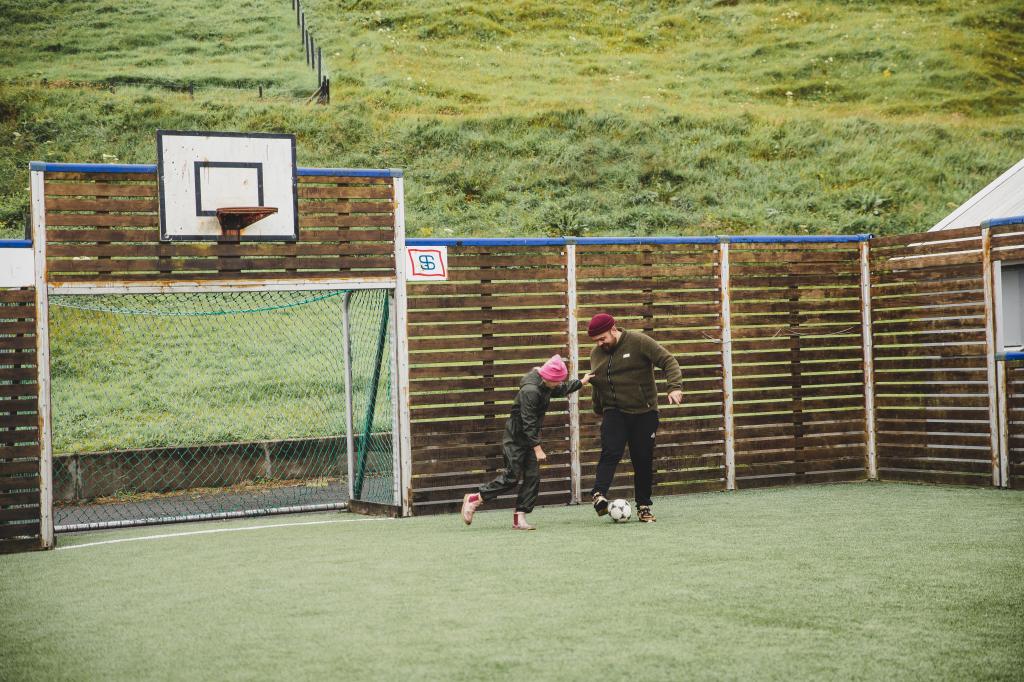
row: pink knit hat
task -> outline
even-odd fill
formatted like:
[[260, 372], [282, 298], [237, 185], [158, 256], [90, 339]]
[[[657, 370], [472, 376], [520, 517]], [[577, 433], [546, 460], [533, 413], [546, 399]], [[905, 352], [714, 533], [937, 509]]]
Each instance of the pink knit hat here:
[[538, 369], [540, 376], [546, 380], [556, 382], [562, 382], [568, 377], [568, 371], [561, 357], [556, 354], [546, 361], [544, 365]]

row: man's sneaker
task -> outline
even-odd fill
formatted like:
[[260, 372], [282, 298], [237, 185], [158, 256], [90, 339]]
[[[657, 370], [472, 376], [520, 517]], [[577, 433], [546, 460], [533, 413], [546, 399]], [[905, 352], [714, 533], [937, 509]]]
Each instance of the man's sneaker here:
[[645, 505], [641, 506], [638, 506], [638, 521], [646, 523], [656, 522], [656, 518], [652, 512], [650, 506]]
[[466, 525], [470, 525], [472, 522], [474, 514], [477, 509], [483, 502], [482, 496], [478, 493], [473, 493], [471, 494], [466, 494], [463, 501], [461, 511], [462, 518]]
[[536, 530], [536, 527], [527, 522], [525, 512], [515, 512], [514, 516], [513, 527], [512, 525], [513, 530]]
[[593, 506], [598, 516], [603, 516], [608, 514], [608, 507], [609, 503], [605, 496], [598, 492], [593, 493]]

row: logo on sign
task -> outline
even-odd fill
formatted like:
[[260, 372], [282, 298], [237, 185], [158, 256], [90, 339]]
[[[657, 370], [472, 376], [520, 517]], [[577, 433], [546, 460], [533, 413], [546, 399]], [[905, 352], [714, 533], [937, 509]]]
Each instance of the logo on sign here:
[[409, 274], [409, 279], [447, 279], [447, 255], [445, 247], [431, 247], [415, 248], [411, 247], [407, 249], [410, 267]]

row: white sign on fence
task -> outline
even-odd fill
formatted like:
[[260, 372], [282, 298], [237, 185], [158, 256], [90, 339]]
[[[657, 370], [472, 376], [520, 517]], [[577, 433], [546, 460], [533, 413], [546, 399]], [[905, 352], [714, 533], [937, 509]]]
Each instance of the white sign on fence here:
[[34, 251], [30, 248], [0, 248], [0, 288], [18, 288], [35, 286], [34, 270]]
[[428, 246], [426, 247], [407, 247], [406, 251], [408, 260], [408, 281], [442, 281], [448, 279], [447, 246]]

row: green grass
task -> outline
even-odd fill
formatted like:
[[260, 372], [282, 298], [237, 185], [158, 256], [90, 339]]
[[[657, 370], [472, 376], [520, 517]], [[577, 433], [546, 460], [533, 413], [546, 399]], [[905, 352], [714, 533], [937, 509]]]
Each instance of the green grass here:
[[[612, 525], [584, 507], [541, 508], [532, 515], [540, 530], [526, 535], [508, 530], [510, 512], [482, 513], [469, 529], [454, 515], [199, 535], [0, 557], [0, 628], [5, 634], [0, 679], [441, 679], [664, 680], [697, 679], [1021, 679], [1024, 668], [1024, 581], [1024, 496], [1021, 492], [883, 484], [850, 484], [664, 498], [657, 501], [658, 524]], [[58, 546], [175, 532], [345, 518], [321, 515], [60, 536]]]
[[[407, 171], [407, 225], [412, 236], [489, 235], [905, 232], [926, 229], [1020, 158], [1024, 97], [1024, 16], [1013, 0], [906, 2], [610, 2], [557, 6], [535, 0], [469, 3], [306, 0], [309, 23], [324, 49], [334, 102], [326, 108], [304, 104], [314, 78], [303, 64], [288, 1], [252, 0], [237, 7], [165, 0], [132, 3], [0, 1], [0, 12], [14, 26], [0, 41], [0, 198], [0, 223], [9, 237], [19, 231], [28, 202], [26, 165], [29, 160], [154, 163], [154, 130], [161, 128], [278, 131], [296, 133], [300, 165], [400, 167]], [[167, 88], [188, 81], [198, 84], [195, 99]], [[268, 98], [256, 99], [255, 84], [269, 84]]]

